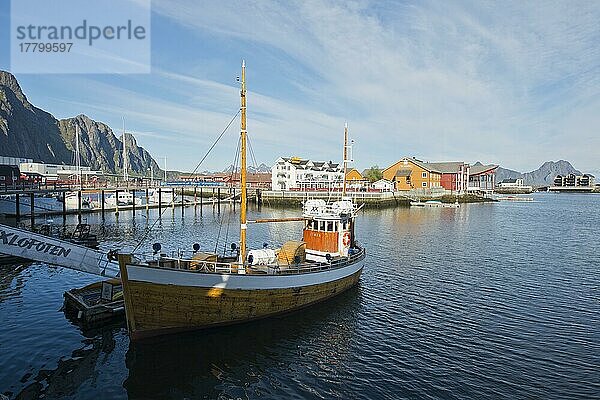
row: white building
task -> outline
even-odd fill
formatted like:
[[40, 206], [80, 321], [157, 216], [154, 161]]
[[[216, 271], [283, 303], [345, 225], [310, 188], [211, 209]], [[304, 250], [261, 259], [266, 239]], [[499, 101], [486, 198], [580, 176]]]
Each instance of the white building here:
[[329, 190], [342, 188], [343, 183], [343, 168], [339, 163], [327, 162], [322, 162], [307, 160], [296, 157], [286, 158], [281, 157], [276, 162], [271, 169], [272, 181], [272, 190]]
[[34, 162], [33, 161], [33, 159], [5, 156], [0, 156], [0, 164], [3, 165], [9, 165], [18, 166], [22, 163]]
[[498, 188], [505, 189], [533, 190], [532, 186], [528, 186], [524, 185], [524, 179], [520, 178], [508, 178], [510, 179], [505, 179], [501, 181], [498, 185]]
[[[71, 180], [76, 178], [77, 174], [77, 166], [39, 163], [30, 162], [20, 163], [19, 169], [20, 168], [21, 173], [37, 174], [45, 177], [47, 181], [66, 180]], [[89, 167], [82, 166], [81, 168], [82, 181], [87, 181], [94, 177], [102, 175], [102, 172], [93, 170]]]
[[511, 178], [509, 179], [505, 179], [500, 182], [498, 186], [501, 188], [516, 188], [524, 186], [524, 180], [521, 178]]
[[372, 188], [384, 192], [389, 192], [394, 190], [394, 183], [386, 179], [380, 179], [372, 184]]

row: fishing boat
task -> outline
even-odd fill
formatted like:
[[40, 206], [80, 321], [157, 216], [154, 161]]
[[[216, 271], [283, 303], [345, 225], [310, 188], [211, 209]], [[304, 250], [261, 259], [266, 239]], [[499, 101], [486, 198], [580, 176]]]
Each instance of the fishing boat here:
[[[178, 253], [170, 256], [162, 252], [159, 243], [153, 246], [155, 254], [148, 257], [126, 254], [118, 255], [128, 329], [132, 340], [190, 330], [245, 322], [301, 309], [339, 294], [357, 284], [365, 263], [365, 250], [357, 241], [355, 235], [356, 216], [359, 209], [346, 194], [346, 183], [344, 179], [341, 199], [330, 203], [320, 200], [306, 200], [301, 217], [293, 218], [247, 220], [246, 193], [246, 66], [242, 62], [241, 81], [241, 122], [240, 139], [241, 181], [240, 242], [231, 246], [233, 254], [221, 255], [200, 251], [199, 245], [194, 245], [191, 254]], [[255, 223], [277, 223], [294, 221], [303, 223], [303, 235], [301, 240], [285, 242], [280, 248], [247, 249], [247, 227]], [[344, 131], [344, 166], [346, 170], [348, 161], [348, 129], [346, 124]]]

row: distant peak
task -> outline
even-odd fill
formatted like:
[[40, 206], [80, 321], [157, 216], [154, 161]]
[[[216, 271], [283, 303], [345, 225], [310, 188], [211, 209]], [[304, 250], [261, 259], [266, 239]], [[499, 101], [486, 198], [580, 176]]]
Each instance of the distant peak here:
[[22, 90], [15, 76], [9, 72], [0, 70], [0, 86], [6, 87], [14, 93], [18, 99], [24, 103], [28, 103], [27, 99]]

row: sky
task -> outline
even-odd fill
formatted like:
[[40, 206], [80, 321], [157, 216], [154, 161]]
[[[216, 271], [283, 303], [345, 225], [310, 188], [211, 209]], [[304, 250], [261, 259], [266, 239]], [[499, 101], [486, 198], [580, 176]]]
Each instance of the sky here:
[[[550, 160], [568, 159], [578, 169], [600, 175], [600, 2], [596, 1], [369, 1], [230, 1], [156, 0], [152, 1], [151, 74], [15, 74], [30, 102], [62, 119], [83, 113], [120, 130], [122, 117], [139, 142], [163, 165], [165, 156], [170, 170], [192, 171], [211, 144], [239, 109], [239, 87], [236, 83], [242, 58], [246, 60], [248, 87], [248, 132], [257, 163], [271, 164], [281, 155], [323, 160], [341, 160], [344, 123], [348, 123], [353, 146], [354, 167], [387, 166], [406, 155], [429, 161], [480, 161], [527, 172]], [[219, 170], [233, 163], [240, 124], [237, 120], [200, 168]], [[0, 0], [0, 69], [10, 70], [8, 43], [9, 8], [7, 0]]]

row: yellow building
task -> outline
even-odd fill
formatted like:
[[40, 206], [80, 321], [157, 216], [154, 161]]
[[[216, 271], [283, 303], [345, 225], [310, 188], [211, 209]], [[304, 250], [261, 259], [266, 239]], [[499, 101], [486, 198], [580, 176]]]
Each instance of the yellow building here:
[[359, 171], [355, 169], [352, 169], [346, 173], [346, 180], [347, 182], [356, 181], [362, 181], [365, 179]]
[[428, 189], [441, 187], [441, 172], [429, 166], [425, 163], [414, 158], [405, 157], [383, 170], [383, 178], [393, 182], [396, 191], [405, 191], [415, 189]]

